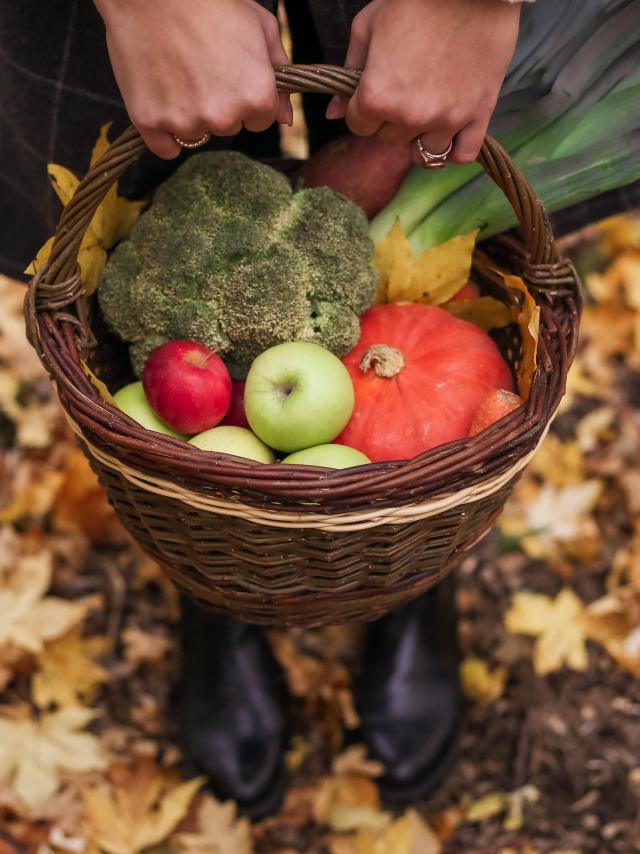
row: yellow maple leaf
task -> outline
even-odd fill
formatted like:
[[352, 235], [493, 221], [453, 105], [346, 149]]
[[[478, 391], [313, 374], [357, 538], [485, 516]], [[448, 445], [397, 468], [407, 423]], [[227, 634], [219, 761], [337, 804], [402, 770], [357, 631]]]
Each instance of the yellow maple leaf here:
[[437, 836], [416, 810], [410, 808], [399, 818], [383, 829], [377, 831], [366, 828], [359, 830], [356, 836], [349, 839], [339, 838], [332, 841], [331, 850], [332, 854], [442, 854], [442, 844]]
[[369, 777], [349, 773], [324, 777], [317, 781], [312, 798], [312, 812], [317, 823], [329, 825], [335, 829], [343, 831], [356, 829], [363, 826], [381, 827], [390, 823], [392, 816], [381, 811], [381, 801], [377, 785]]
[[50, 552], [44, 551], [36, 554], [24, 556], [13, 566], [0, 566], [0, 613], [2, 617], [0, 624], [0, 646], [10, 643], [31, 653], [39, 653], [43, 648], [44, 642], [57, 638], [81, 621], [85, 613], [85, 608], [82, 604], [51, 596], [45, 595], [51, 584], [52, 570], [52, 557]]
[[491, 671], [485, 661], [476, 657], [467, 657], [460, 665], [460, 675], [463, 691], [467, 698], [482, 705], [491, 705], [502, 696], [507, 678], [507, 671], [505, 667], [498, 667]]
[[89, 841], [107, 854], [134, 854], [159, 843], [166, 839], [185, 815], [192, 800], [205, 779], [201, 777], [176, 785], [171, 777], [149, 759], [141, 759], [133, 767], [115, 766], [110, 771], [111, 784], [103, 783], [84, 791], [85, 814], [87, 823], [87, 834]]
[[557, 670], [566, 664], [569, 668], [581, 671], [586, 670], [588, 662], [586, 646], [586, 629], [583, 603], [570, 588], [564, 588], [554, 600], [545, 595], [523, 592], [515, 594], [512, 606], [505, 616], [505, 625], [510, 632], [529, 635], [536, 638], [533, 657], [534, 669], [537, 675], [542, 676]]
[[379, 275], [378, 292], [376, 302], [379, 304], [393, 301], [391, 294], [398, 293], [405, 289], [410, 281], [414, 262], [410, 246], [399, 219], [397, 219], [392, 228], [384, 238], [376, 246], [374, 251], [373, 264]]
[[384, 767], [382, 763], [367, 756], [367, 747], [363, 744], [353, 744], [332, 760], [331, 768], [333, 773], [338, 775], [345, 774], [355, 774], [373, 778], [381, 777], [384, 773]]
[[104, 768], [106, 763], [97, 737], [81, 730], [98, 714], [93, 710], [77, 706], [71, 706], [36, 719], [11, 719], [0, 717], [0, 785], [5, 785], [31, 810], [35, 810], [57, 792], [60, 785], [59, 771], [83, 773]]
[[[107, 259], [107, 251], [127, 234], [139, 216], [145, 201], [130, 201], [117, 195], [115, 184], [109, 190], [93, 217], [81, 243], [78, 258], [83, 283], [87, 294], [94, 292]], [[65, 207], [69, 203], [81, 180], [65, 167], [57, 164], [48, 164], [48, 173], [53, 188]], [[108, 132], [111, 124], [104, 124], [100, 130], [100, 134], [92, 152], [91, 166], [104, 154], [109, 145]], [[50, 238], [38, 252], [36, 258], [24, 272], [32, 275], [48, 261], [54, 238]]]
[[505, 813], [503, 824], [505, 830], [515, 832], [522, 828], [524, 820], [524, 809], [527, 804], [536, 803], [540, 797], [539, 790], [534, 786], [529, 784], [510, 792], [495, 792], [484, 796], [470, 805], [465, 815], [465, 821], [473, 823], [480, 823]]
[[79, 629], [74, 628], [64, 636], [48, 644], [38, 660], [38, 671], [34, 674], [32, 682], [32, 692], [33, 700], [39, 708], [45, 708], [51, 704], [61, 707], [75, 704], [82, 700], [89, 703], [95, 695], [97, 686], [104, 682], [108, 675], [107, 671], [96, 662], [95, 658], [107, 650], [111, 643], [108, 638], [100, 636], [83, 638]]
[[202, 797], [198, 812], [198, 832], [180, 833], [173, 836], [170, 841], [176, 844], [181, 854], [254, 854], [250, 821], [246, 818], [238, 818], [236, 804], [231, 801], [221, 803], [211, 796]]
[[440, 305], [451, 299], [469, 281], [475, 244], [478, 231], [456, 237], [434, 248], [427, 250], [414, 260], [410, 245], [398, 218], [393, 227], [375, 249], [373, 262], [379, 274], [378, 302], [419, 302], [431, 305]]
[[637, 591], [630, 587], [618, 587], [614, 591], [590, 604], [586, 610], [586, 632], [589, 639], [602, 645], [617, 663], [636, 677], [640, 677], [640, 602]]

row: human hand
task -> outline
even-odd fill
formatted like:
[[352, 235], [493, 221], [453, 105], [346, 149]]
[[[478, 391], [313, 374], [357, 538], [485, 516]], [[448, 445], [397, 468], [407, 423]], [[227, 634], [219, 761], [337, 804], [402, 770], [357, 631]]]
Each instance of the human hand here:
[[207, 132], [220, 136], [235, 135], [243, 126], [251, 131], [262, 131], [275, 122], [292, 123], [290, 97], [277, 92], [272, 64], [288, 63], [288, 58], [281, 42], [276, 18], [252, 0], [98, 0], [94, 1], [106, 25], [107, 44], [115, 76], [130, 117], [151, 150], [162, 158], [174, 158], [181, 150], [173, 134], [184, 140], [198, 140]]
[[[494, 0], [373, 0], [354, 18], [346, 61], [347, 67], [363, 70], [361, 80], [351, 100], [333, 98], [327, 111], [327, 118], [344, 117], [351, 132], [360, 135], [376, 135], [384, 141], [393, 143], [410, 142], [420, 135], [425, 149], [433, 154], [445, 152], [453, 139], [454, 145], [448, 160], [460, 163], [472, 162], [476, 159], [483, 142], [518, 37], [520, 5]], [[422, 164], [421, 156], [414, 145], [414, 161]]]

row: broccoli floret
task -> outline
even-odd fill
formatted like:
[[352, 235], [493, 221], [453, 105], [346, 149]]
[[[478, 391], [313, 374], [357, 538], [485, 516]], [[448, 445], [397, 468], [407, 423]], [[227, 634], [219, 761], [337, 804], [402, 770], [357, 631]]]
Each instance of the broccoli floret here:
[[156, 192], [150, 208], [139, 218], [128, 238], [114, 250], [102, 275], [97, 294], [107, 324], [129, 344], [134, 371], [139, 375], [151, 350], [168, 339], [192, 338], [222, 354], [235, 377], [243, 377], [257, 354], [275, 344], [293, 340], [314, 341], [343, 356], [358, 342], [360, 314], [374, 302], [376, 288], [367, 220], [361, 209], [327, 187], [292, 191], [287, 179], [275, 170], [235, 152], [209, 152], [188, 159]]

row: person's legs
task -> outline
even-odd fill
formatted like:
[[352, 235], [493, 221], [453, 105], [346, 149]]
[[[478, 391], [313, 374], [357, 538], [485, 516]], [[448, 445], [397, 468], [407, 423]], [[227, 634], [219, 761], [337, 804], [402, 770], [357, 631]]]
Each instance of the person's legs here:
[[182, 747], [189, 772], [206, 774], [217, 797], [236, 800], [242, 812], [254, 818], [262, 817], [276, 808], [282, 795], [285, 781], [284, 753], [286, 740], [282, 685], [279, 671], [264, 636], [259, 629], [222, 615], [210, 613], [183, 597], [181, 633], [182, 661], [180, 688], [180, 727]]
[[399, 608], [372, 624], [367, 634], [356, 702], [361, 719], [360, 734], [373, 757], [381, 761], [385, 768], [385, 775], [380, 781], [381, 794], [387, 803], [398, 804], [415, 802], [428, 796], [445, 776], [454, 755], [462, 709], [462, 700], [458, 677], [458, 659], [453, 579], [450, 577], [419, 598]]

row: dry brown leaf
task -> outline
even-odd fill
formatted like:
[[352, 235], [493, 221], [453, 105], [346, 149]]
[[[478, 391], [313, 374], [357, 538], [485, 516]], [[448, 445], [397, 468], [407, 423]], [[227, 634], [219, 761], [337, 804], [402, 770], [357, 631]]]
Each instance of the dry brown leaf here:
[[575, 550], [584, 553], [593, 541], [599, 539], [599, 530], [592, 515], [603, 493], [603, 481], [593, 478], [559, 488], [548, 482], [540, 487], [529, 479], [525, 479], [518, 485], [513, 498], [497, 523], [506, 536], [520, 538], [523, 550], [532, 557], [543, 559], [552, 559], [558, 550]]
[[86, 610], [83, 604], [45, 595], [51, 584], [52, 572], [52, 554], [46, 550], [36, 554], [23, 556], [12, 567], [0, 565], [0, 613], [2, 617], [0, 624], [0, 645], [9, 644], [36, 654], [43, 649], [44, 642], [58, 638], [83, 619]]
[[236, 804], [230, 801], [222, 803], [211, 796], [204, 796], [201, 801], [198, 810], [198, 832], [174, 834], [171, 841], [176, 844], [181, 854], [254, 854], [250, 821], [246, 818], [238, 818]]
[[382, 812], [378, 787], [370, 778], [353, 774], [347, 774], [336, 776], [327, 776], [317, 781], [312, 798], [312, 812], [317, 823], [328, 825], [339, 831], [354, 830], [360, 827], [380, 827], [389, 823], [391, 819], [389, 814]]
[[467, 657], [462, 662], [460, 668], [460, 675], [462, 687], [466, 697], [475, 702], [487, 706], [492, 704], [503, 695], [507, 677], [507, 669], [503, 667], [497, 667], [491, 671], [485, 661], [476, 657]]
[[598, 224], [598, 229], [601, 234], [601, 249], [606, 256], [611, 257], [630, 249], [640, 251], [640, 218], [622, 214], [606, 219]]
[[94, 542], [99, 543], [124, 538], [123, 530], [85, 455], [74, 445], [70, 445], [64, 461], [63, 476], [56, 494], [52, 517], [53, 524], [57, 530], [67, 532], [83, 532]]
[[[117, 195], [116, 187], [112, 186], [96, 212], [86, 232], [81, 245], [78, 258], [85, 290], [89, 294], [94, 292], [107, 259], [107, 250], [111, 248], [127, 234], [139, 216], [145, 203], [141, 201], [130, 201]], [[63, 205], [68, 205], [80, 181], [71, 171], [57, 164], [49, 164], [48, 173], [53, 188]], [[32, 275], [47, 262], [53, 242], [50, 238], [39, 251], [36, 258], [25, 272]], [[94, 147], [91, 160], [91, 165], [105, 152], [109, 144], [108, 133], [110, 125], [106, 124], [101, 128], [100, 135]]]
[[333, 773], [337, 775], [352, 774], [373, 778], [381, 777], [384, 773], [384, 767], [381, 762], [367, 757], [367, 747], [362, 744], [356, 744], [349, 747], [333, 759], [331, 768]]
[[442, 844], [436, 835], [417, 812], [413, 809], [408, 809], [404, 815], [379, 832], [366, 828], [360, 829], [355, 836], [348, 839], [339, 839], [332, 841], [331, 854], [442, 854]]
[[45, 708], [51, 704], [62, 706], [74, 705], [80, 701], [89, 702], [95, 697], [97, 687], [107, 679], [109, 673], [94, 660], [109, 648], [110, 642], [108, 638], [100, 636], [85, 638], [77, 627], [64, 636], [48, 644], [38, 659], [38, 671], [34, 674], [32, 684], [32, 697], [38, 707]]
[[470, 805], [466, 812], [464, 820], [473, 823], [480, 823], [499, 815], [505, 814], [503, 825], [505, 830], [515, 832], [522, 828], [524, 820], [524, 810], [527, 804], [536, 803], [540, 798], [540, 793], [534, 785], [526, 785], [509, 793], [497, 792], [486, 795]]
[[297, 773], [302, 767], [307, 759], [313, 753], [313, 747], [310, 741], [300, 734], [294, 734], [291, 740], [291, 746], [286, 752], [285, 759], [287, 770], [292, 774]]
[[87, 838], [99, 849], [107, 854], [134, 854], [159, 843], [166, 839], [185, 815], [191, 802], [204, 781], [202, 777], [176, 785], [173, 778], [149, 760], [141, 759], [133, 767], [115, 766], [110, 771], [111, 784], [103, 783], [90, 788], [84, 792]]
[[636, 677], [640, 677], [640, 592], [628, 587], [622, 587], [590, 604], [586, 611], [585, 619], [586, 633], [589, 639], [602, 645], [620, 666], [632, 673]]
[[169, 651], [173, 648], [174, 643], [169, 637], [156, 633], [146, 632], [136, 626], [130, 626], [122, 632], [125, 655], [128, 661], [138, 666], [144, 663], [157, 663], [164, 659]]
[[546, 483], [561, 489], [567, 486], [579, 484], [585, 480], [583, 451], [577, 441], [563, 442], [553, 433], [549, 433], [536, 453], [529, 466], [529, 471], [541, 476]]
[[588, 663], [586, 644], [586, 628], [583, 603], [570, 588], [564, 588], [554, 600], [542, 594], [526, 593], [516, 593], [511, 607], [505, 616], [505, 624], [508, 631], [532, 636], [536, 638], [533, 656], [534, 671], [541, 677], [558, 669], [565, 665], [572, 669], [581, 671], [586, 670]]
[[64, 477], [60, 471], [45, 469], [41, 464], [33, 465], [23, 460], [17, 471], [12, 483], [13, 500], [6, 506], [0, 510], [0, 524], [9, 525], [26, 517], [36, 517], [43, 516], [50, 511]]
[[26, 290], [24, 282], [13, 280], [0, 275], [0, 303], [2, 307], [0, 314], [0, 362], [24, 382], [31, 383], [47, 375], [38, 358], [34, 349], [28, 341], [25, 332], [24, 310], [23, 306]]
[[59, 771], [83, 773], [104, 768], [106, 763], [97, 736], [82, 731], [97, 714], [95, 710], [77, 706], [42, 715], [39, 719], [11, 719], [0, 717], [0, 785], [8, 785], [18, 798], [31, 810], [35, 810], [53, 796], [60, 786]]

